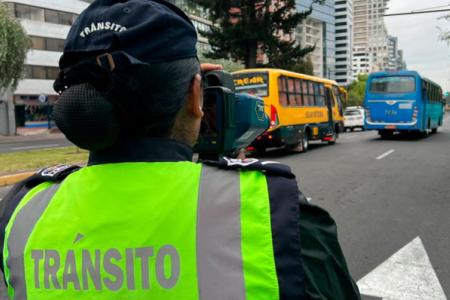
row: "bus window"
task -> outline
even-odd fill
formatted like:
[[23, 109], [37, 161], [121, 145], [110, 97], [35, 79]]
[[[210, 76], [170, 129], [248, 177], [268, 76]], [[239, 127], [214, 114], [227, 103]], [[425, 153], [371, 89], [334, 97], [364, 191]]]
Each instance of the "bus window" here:
[[303, 104], [304, 106], [308, 106], [309, 104], [309, 98], [308, 93], [309, 95], [308, 88], [308, 82], [306, 80], [302, 80], [302, 88], [303, 100]]
[[258, 97], [267, 97], [269, 90], [268, 83], [269, 85], [268, 76], [268, 72], [254, 72], [250, 73], [235, 74], [233, 75], [236, 91], [240, 93], [245, 93], [257, 96]]
[[319, 87], [319, 91], [321, 106], [325, 106], [325, 89], [323, 84], [320, 84]]
[[286, 86], [287, 86], [286, 77], [279, 77], [278, 81], [279, 97], [279, 101], [280, 105], [285, 106], [289, 105], [288, 104], [288, 100]]
[[295, 90], [294, 79], [292, 78], [288, 78], [288, 105], [291, 106], [296, 106], [296, 94]]
[[411, 76], [388, 76], [386, 77], [377, 77], [373, 78], [370, 84], [370, 92], [373, 93], [411, 93], [416, 90], [415, 83], [415, 77]]
[[295, 81], [296, 97], [296, 102], [297, 106], [301, 106], [303, 105], [302, 96], [302, 90], [301, 81], [300, 79], [296, 79]]
[[321, 90], [321, 86], [323, 88], [323, 85], [318, 83], [314, 83], [314, 92], [316, 101], [316, 105], [319, 106], [324, 106], [324, 102], [323, 89]]
[[314, 86], [313, 82], [309, 82], [309, 90], [308, 88], [309, 92], [309, 104], [310, 106], [314, 106], [315, 105], [314, 94]]

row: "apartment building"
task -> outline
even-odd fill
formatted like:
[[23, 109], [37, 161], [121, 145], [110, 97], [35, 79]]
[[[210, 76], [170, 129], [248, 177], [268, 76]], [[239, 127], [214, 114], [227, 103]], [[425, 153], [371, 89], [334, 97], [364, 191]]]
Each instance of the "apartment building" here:
[[315, 45], [315, 49], [310, 55], [314, 68], [314, 75], [317, 76], [335, 79], [336, 71], [335, 62], [335, 47], [336, 43], [335, 36], [335, 0], [325, 0], [322, 5], [317, 4], [312, 4], [312, 0], [297, 0], [296, 3], [297, 10], [302, 11], [306, 11], [313, 5], [313, 11], [296, 30], [296, 40], [300, 43], [302, 47]]
[[182, 9], [186, 13], [187, 13], [199, 33], [198, 37], [198, 41], [197, 48], [200, 54], [210, 52], [211, 48], [207, 38], [201, 35], [201, 32], [207, 32], [214, 25], [208, 18], [208, 13], [200, 6], [196, 0], [167, 0], [176, 5]]
[[354, 13], [353, 64], [353, 76], [356, 78], [358, 74], [364, 73], [368, 73], [387, 69], [389, 64], [388, 49], [388, 36], [386, 27], [384, 21], [384, 16], [389, 0], [354, 0], [353, 7]]
[[336, 81], [342, 85], [349, 85], [353, 80], [353, 0], [337, 0], [335, 3], [335, 15], [336, 53]]
[[[46, 120], [50, 109], [49, 104], [53, 104], [57, 99], [57, 95], [53, 89], [53, 83], [59, 73], [58, 63], [63, 51], [65, 41], [71, 26], [79, 15], [93, 0], [0, 0], [7, 6], [11, 14], [19, 20], [32, 43], [31, 48], [27, 55], [25, 62], [25, 70], [23, 78], [19, 83], [11, 98], [15, 106], [16, 123], [19, 127], [25, 125], [25, 121], [33, 121]], [[212, 25], [196, 2], [191, 0], [170, 0], [186, 11], [199, 31], [206, 31]], [[207, 39], [199, 36], [198, 48], [200, 52], [205, 52], [210, 50]], [[42, 103], [43, 95], [47, 98], [48, 103]]]
[[56, 94], [53, 89], [53, 82], [57, 77], [59, 72], [58, 63], [64, 47], [65, 40], [71, 26], [78, 16], [88, 5], [85, 1], [75, 0], [68, 1], [52, 0], [2, 0], [7, 6], [11, 14], [19, 20], [32, 43], [31, 48], [27, 55], [25, 62], [25, 72], [23, 80], [20, 81], [17, 88], [14, 93], [14, 99], [16, 106], [27, 106], [27, 109], [34, 112], [33, 115], [38, 118], [41, 114], [40, 109], [39, 95], [44, 95], [48, 96], [48, 100], [53, 103], [56, 99]]

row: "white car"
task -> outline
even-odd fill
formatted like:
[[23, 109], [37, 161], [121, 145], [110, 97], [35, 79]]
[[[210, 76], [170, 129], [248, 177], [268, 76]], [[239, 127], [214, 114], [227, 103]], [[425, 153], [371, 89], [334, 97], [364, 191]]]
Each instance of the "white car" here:
[[344, 131], [345, 133], [348, 129], [352, 131], [356, 128], [361, 128], [359, 129], [364, 130], [365, 112], [363, 107], [347, 107], [344, 112]]

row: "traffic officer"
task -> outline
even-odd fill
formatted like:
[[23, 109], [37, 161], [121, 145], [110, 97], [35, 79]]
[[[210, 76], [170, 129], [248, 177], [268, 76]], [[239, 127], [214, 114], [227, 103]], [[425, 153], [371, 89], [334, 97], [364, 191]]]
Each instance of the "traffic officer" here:
[[[211, 166], [192, 162], [192, 148], [197, 139], [203, 114], [202, 107], [201, 68], [197, 60], [195, 28], [187, 16], [175, 6], [163, 0], [97, 0], [83, 12], [70, 30], [60, 63], [61, 73], [54, 86], [61, 95], [55, 107], [54, 117], [59, 127], [74, 144], [91, 151], [87, 167], [61, 166], [45, 169], [15, 187], [7, 197], [1, 220], [2, 266], [11, 299], [192, 299], [222, 300], [235, 299], [356, 299], [360, 296], [350, 276], [337, 240], [335, 224], [325, 211], [308, 204], [298, 189], [294, 175], [283, 165], [241, 160], [222, 159]], [[203, 65], [204, 71], [216, 67]]]

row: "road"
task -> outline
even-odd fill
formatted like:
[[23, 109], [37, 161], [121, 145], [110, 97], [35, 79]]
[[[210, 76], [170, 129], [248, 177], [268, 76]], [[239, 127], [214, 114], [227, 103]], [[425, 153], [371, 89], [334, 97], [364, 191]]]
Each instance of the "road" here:
[[[276, 160], [291, 166], [297, 177], [301, 189], [311, 200], [313, 204], [324, 206], [337, 221], [340, 240], [352, 274], [357, 281], [361, 279], [403, 247], [419, 236], [441, 286], [448, 298], [450, 294], [450, 237], [449, 233], [450, 223], [450, 117], [444, 127], [436, 134], [424, 139], [395, 138], [390, 140], [381, 140], [375, 132], [357, 132], [342, 134], [336, 145], [313, 145], [309, 152], [301, 154], [286, 154], [281, 151], [272, 151], [264, 155], [263, 159]], [[0, 189], [0, 198], [6, 193], [5, 189]], [[364, 299], [381, 299], [376, 297], [368, 297]], [[411, 288], [417, 288], [411, 280]]]
[[0, 153], [15, 152], [31, 150], [37, 150], [41, 149], [63, 147], [72, 146], [74, 145], [70, 142], [63, 136], [59, 134], [53, 135], [38, 136], [28, 137], [22, 137], [4, 138], [0, 138]]

